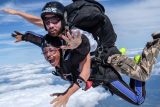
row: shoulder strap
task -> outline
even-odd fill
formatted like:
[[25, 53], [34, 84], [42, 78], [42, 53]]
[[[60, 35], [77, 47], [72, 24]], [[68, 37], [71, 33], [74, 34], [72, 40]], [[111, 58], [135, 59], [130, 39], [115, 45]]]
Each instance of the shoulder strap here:
[[[66, 7], [67, 13], [70, 14], [73, 12], [75, 12], [75, 14], [73, 17], [72, 15], [71, 22], [73, 22], [75, 18], [78, 14], [80, 9], [84, 7], [85, 6], [93, 6], [98, 8], [101, 12], [102, 13], [106, 12], [105, 11], [104, 7], [99, 3], [95, 1], [91, 0], [80, 0], [82, 1], [75, 2], [71, 4]], [[76, 10], [78, 11], [75, 11]]]
[[93, 4], [90, 5], [97, 6], [95, 7], [99, 8], [99, 9], [103, 14], [105, 11], [105, 10], [103, 6], [98, 2], [94, 0], [84, 0], [86, 1]]

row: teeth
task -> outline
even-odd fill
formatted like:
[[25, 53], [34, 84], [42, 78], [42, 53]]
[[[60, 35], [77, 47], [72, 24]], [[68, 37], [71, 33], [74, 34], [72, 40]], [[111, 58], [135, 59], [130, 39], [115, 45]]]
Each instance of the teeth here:
[[53, 60], [53, 57], [52, 56], [47, 59], [49, 60]]

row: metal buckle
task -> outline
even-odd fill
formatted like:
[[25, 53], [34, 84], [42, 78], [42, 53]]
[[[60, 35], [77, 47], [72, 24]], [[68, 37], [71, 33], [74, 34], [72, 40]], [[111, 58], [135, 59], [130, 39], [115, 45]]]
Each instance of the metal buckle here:
[[100, 48], [99, 46], [97, 50], [100, 55], [103, 51], [103, 47], [101, 45]]

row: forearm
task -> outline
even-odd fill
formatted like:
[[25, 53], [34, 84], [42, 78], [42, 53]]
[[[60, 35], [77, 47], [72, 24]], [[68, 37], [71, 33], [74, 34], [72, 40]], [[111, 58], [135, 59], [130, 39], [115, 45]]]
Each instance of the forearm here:
[[69, 97], [75, 93], [80, 87], [76, 84], [75, 83], [71, 85], [68, 89], [65, 95], [68, 97]]
[[91, 58], [90, 57], [90, 53], [88, 53], [88, 54], [84, 60], [80, 63], [80, 72], [81, 70], [80, 77], [81, 77], [86, 81], [87, 81], [90, 75], [90, 62], [91, 64], [90, 60]]
[[[84, 60], [80, 63], [80, 70], [81, 72], [79, 76], [85, 80], [83, 81], [87, 81], [90, 75], [90, 54], [88, 54]], [[69, 97], [73, 94], [80, 88], [81, 88], [77, 83], [73, 83], [75, 84], [72, 84], [70, 88], [67, 89], [69, 90], [67, 90], [65, 95], [67, 95]]]
[[37, 34], [29, 31], [27, 32], [22, 36], [22, 40], [25, 41], [31, 42], [32, 43], [40, 47], [41, 47], [43, 39], [44, 38], [40, 37], [41, 36]]
[[43, 22], [41, 18], [27, 13], [21, 11], [17, 11], [16, 15], [18, 15], [22, 17], [33, 24], [37, 25], [38, 26], [43, 28], [44, 26], [43, 27]]

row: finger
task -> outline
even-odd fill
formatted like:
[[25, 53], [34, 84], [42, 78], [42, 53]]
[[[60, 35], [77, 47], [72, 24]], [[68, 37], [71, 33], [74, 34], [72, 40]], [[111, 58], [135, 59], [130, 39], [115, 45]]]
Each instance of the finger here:
[[5, 9], [0, 9], [0, 11], [5, 12], [8, 10], [4, 8]]
[[0, 9], [0, 11], [7, 13], [9, 13], [10, 10], [7, 8], [3, 9]]
[[54, 105], [54, 107], [63, 107], [63, 105], [61, 101], [57, 101]]
[[52, 93], [54, 94], [50, 94], [50, 96], [59, 96], [61, 94], [59, 93]]
[[64, 106], [62, 107], [66, 107], [66, 103], [62, 105]]
[[67, 35], [66, 35], [70, 41], [72, 38], [72, 36], [69, 31], [67, 31]]
[[16, 40], [15, 43], [20, 42], [19, 40]]
[[17, 35], [13, 33], [11, 35], [12, 37], [16, 37]]
[[68, 46], [67, 46], [64, 45], [59, 48], [63, 49], [70, 49], [70, 47]]
[[69, 39], [69, 38], [63, 35], [60, 37], [63, 37], [61, 38], [67, 42], [71, 41]]
[[57, 36], [61, 38], [62, 36], [66, 36], [64, 34], [60, 34]]
[[80, 38], [81, 36], [81, 34], [79, 30], [77, 32], [77, 38]]
[[18, 35], [23, 35], [23, 34], [17, 31], [13, 31]]
[[58, 97], [54, 99], [49, 103], [52, 104], [59, 100], [59, 97]]
[[77, 37], [80, 33], [80, 30], [73, 30], [73, 31], [72, 35], [77, 38]]

